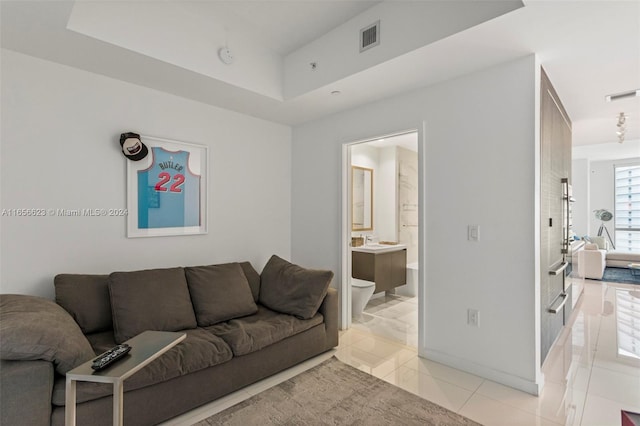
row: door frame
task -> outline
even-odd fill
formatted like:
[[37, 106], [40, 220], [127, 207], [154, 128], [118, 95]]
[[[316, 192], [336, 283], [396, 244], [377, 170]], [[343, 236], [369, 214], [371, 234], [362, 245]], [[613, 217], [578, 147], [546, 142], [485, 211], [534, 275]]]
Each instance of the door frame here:
[[350, 277], [352, 268], [350, 252], [351, 230], [351, 175], [350, 171], [351, 163], [351, 148], [355, 145], [409, 133], [417, 133], [418, 151], [418, 202], [419, 214], [418, 223], [419, 227], [418, 238], [418, 306], [419, 310], [418, 319], [418, 349], [420, 354], [425, 347], [426, 335], [425, 318], [426, 296], [426, 278], [425, 270], [427, 266], [426, 255], [426, 213], [425, 209], [426, 199], [426, 186], [425, 182], [426, 162], [426, 124], [423, 120], [419, 125], [404, 130], [394, 131], [380, 135], [344, 142], [342, 146], [341, 230], [341, 278], [339, 289], [341, 303], [340, 310], [340, 328], [344, 330], [349, 329], [352, 323], [351, 312], [351, 286]]

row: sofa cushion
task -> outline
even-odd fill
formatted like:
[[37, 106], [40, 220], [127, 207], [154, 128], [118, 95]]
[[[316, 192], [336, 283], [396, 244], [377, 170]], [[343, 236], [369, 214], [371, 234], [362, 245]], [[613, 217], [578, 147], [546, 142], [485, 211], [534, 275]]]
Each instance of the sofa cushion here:
[[185, 273], [198, 325], [202, 327], [213, 325], [220, 322], [252, 314], [258, 310], [254, 301], [249, 284], [242, 267], [239, 263], [229, 263], [227, 264], [193, 267], [185, 267]]
[[112, 348], [117, 344], [115, 341], [113, 330], [92, 333], [85, 335], [95, 353], [100, 354]]
[[80, 327], [83, 333], [88, 334], [113, 328], [108, 285], [110, 276], [105, 275], [61, 274], [54, 277], [55, 295], [56, 302], [71, 314]]
[[323, 315], [318, 313], [310, 319], [299, 319], [293, 316], [276, 312], [258, 304], [258, 312], [253, 315], [204, 328], [208, 331], [222, 338], [231, 348], [235, 356], [241, 356], [261, 349], [296, 334], [309, 329], [323, 322]]
[[52, 301], [35, 296], [4, 294], [0, 296], [0, 358], [8, 360], [43, 360], [53, 362], [58, 373], [63, 374], [96, 356], [76, 322], [64, 309]]
[[607, 260], [614, 260], [629, 263], [640, 263], [640, 253], [627, 252], [619, 251], [609, 251], [606, 255]]
[[591, 244], [592, 243], [597, 244], [599, 250], [608, 250], [609, 246], [608, 245], [608, 241], [602, 236], [596, 236], [594, 237], [590, 237]]
[[302, 319], [309, 319], [315, 315], [325, 296], [333, 276], [333, 271], [307, 269], [291, 263], [275, 255], [270, 258], [261, 274], [261, 284], [259, 298], [260, 303], [273, 310], [283, 313], [290, 314]]
[[240, 264], [247, 279], [250, 287], [254, 302], [258, 302], [259, 297], [260, 283], [260, 276], [251, 264], [250, 262], [241, 262]]
[[115, 272], [110, 275], [109, 287], [112, 310], [114, 331], [116, 342], [121, 343], [146, 330], [173, 331], [195, 328], [197, 324], [183, 268], [168, 268], [126, 272]]
[[[229, 361], [233, 356], [230, 348], [222, 339], [201, 328], [184, 330], [187, 335], [185, 339], [129, 378], [124, 383], [125, 391], [141, 388], [172, 379], [176, 377], [188, 374]], [[110, 395], [113, 388], [111, 384], [102, 384], [82, 382], [77, 382], [77, 402], [80, 403]], [[64, 378], [55, 384], [52, 401], [54, 405], [63, 406], [65, 402], [65, 387]], [[100, 342], [100, 346], [112, 347], [117, 343], [113, 341], [109, 342], [109, 332], [102, 332], [94, 336], [96, 342]]]

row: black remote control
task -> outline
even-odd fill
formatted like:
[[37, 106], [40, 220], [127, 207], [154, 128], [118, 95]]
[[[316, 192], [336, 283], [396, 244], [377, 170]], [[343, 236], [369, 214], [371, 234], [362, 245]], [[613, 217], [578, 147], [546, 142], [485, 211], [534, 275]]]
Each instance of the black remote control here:
[[122, 357], [130, 351], [131, 347], [127, 344], [121, 344], [114, 347], [101, 355], [92, 362], [91, 368], [95, 370], [101, 370]]

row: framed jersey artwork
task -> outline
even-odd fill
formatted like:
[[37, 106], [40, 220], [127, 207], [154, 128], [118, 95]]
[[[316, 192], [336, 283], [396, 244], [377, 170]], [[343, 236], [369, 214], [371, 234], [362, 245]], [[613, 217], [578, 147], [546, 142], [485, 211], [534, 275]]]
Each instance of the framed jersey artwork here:
[[157, 138], [142, 135], [140, 139], [148, 148], [148, 155], [139, 161], [127, 161], [127, 202], [128, 206], [127, 233], [128, 238], [142, 237], [207, 234], [207, 170], [208, 150], [206, 146]]

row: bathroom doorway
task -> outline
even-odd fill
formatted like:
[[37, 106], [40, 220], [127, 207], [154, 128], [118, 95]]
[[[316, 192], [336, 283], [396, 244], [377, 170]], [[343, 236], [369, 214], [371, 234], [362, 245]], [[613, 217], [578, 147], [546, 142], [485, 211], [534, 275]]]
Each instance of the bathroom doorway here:
[[419, 348], [420, 332], [423, 315], [421, 298], [424, 292], [420, 290], [423, 275], [420, 270], [420, 253], [424, 253], [420, 214], [424, 188], [421, 177], [424, 161], [419, 161], [424, 152], [421, 141], [423, 132], [412, 130], [345, 144], [343, 151], [343, 232], [344, 240], [342, 254], [342, 329], [357, 328]]

